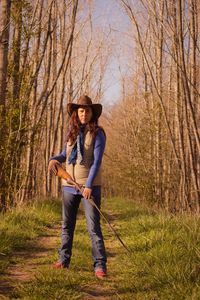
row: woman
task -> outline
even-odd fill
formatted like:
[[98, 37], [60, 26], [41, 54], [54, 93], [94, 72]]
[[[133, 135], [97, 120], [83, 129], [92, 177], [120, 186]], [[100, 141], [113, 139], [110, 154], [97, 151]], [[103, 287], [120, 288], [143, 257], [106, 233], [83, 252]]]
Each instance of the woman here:
[[97, 206], [100, 208], [101, 200], [101, 167], [102, 157], [104, 152], [106, 140], [104, 130], [98, 126], [98, 120], [102, 111], [102, 104], [93, 104], [89, 97], [84, 95], [80, 97], [76, 104], [72, 103], [68, 104], [67, 109], [70, 116], [68, 133], [66, 146], [60, 155], [51, 158], [49, 164], [49, 171], [56, 173], [56, 163], [61, 163], [66, 162], [66, 170], [79, 185], [83, 186], [83, 190], [82, 194], [73, 187], [69, 185], [66, 181], [63, 181], [63, 215], [62, 236], [61, 247], [59, 253], [59, 259], [54, 266], [56, 268], [68, 268], [69, 266], [72, 253], [72, 246], [78, 208], [82, 198], [86, 217], [88, 230], [92, 243], [92, 253], [94, 264], [94, 272], [97, 277], [102, 278], [106, 276], [106, 263], [107, 259], [106, 254], [103, 237], [100, 225], [100, 215], [96, 208], [91, 205], [87, 199], [92, 197]]

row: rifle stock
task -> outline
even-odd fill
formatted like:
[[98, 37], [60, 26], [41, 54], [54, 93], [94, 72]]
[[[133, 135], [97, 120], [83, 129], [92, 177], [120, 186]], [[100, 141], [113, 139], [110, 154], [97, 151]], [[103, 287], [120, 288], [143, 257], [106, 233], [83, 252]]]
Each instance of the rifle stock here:
[[[67, 181], [68, 183], [72, 185], [78, 190], [82, 193], [82, 191], [81, 187], [78, 183], [73, 180], [69, 173], [65, 171], [59, 163], [57, 164], [56, 165], [57, 172], [56, 176], [60, 177]], [[103, 218], [107, 223], [109, 227], [121, 244], [127, 251], [130, 255], [132, 251], [126, 246], [118, 234], [109, 221], [98, 207], [93, 200], [91, 196], [91, 198], [87, 200], [97, 209]]]
[[57, 173], [56, 176], [57, 176], [64, 179], [65, 180], [70, 184], [74, 185], [76, 184], [68, 172], [65, 171], [60, 164], [56, 164]]

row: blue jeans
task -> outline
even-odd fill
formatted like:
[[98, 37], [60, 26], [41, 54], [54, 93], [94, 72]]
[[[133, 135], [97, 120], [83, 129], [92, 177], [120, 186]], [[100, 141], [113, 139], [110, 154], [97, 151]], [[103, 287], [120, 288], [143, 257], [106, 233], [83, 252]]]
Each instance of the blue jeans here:
[[[62, 211], [63, 217], [62, 232], [61, 247], [59, 251], [60, 260], [64, 266], [69, 266], [72, 253], [73, 238], [75, 229], [76, 221], [77, 214], [81, 199], [82, 199], [86, 218], [88, 230], [92, 244], [92, 255], [94, 263], [94, 270], [100, 268], [106, 271], [106, 263], [107, 259], [106, 254], [103, 237], [100, 225], [100, 215], [96, 208], [90, 204], [88, 200], [81, 197], [83, 195], [70, 193], [63, 188], [63, 204]], [[100, 208], [101, 200], [101, 186], [95, 186], [92, 191], [92, 196], [94, 201], [96, 205]]]

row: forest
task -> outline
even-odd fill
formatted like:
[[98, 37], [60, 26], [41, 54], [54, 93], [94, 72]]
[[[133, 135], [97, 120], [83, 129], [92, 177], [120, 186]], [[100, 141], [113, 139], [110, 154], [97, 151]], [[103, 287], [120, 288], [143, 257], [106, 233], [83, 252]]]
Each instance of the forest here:
[[[108, 0], [117, 6], [129, 26], [125, 33], [118, 34], [113, 25], [106, 28], [94, 20], [94, 6], [99, 1], [85, 0], [0, 0], [0, 210], [4, 211], [41, 197], [60, 196], [61, 182], [47, 173], [49, 158], [61, 152], [65, 143], [68, 118], [66, 109], [67, 103], [75, 102], [80, 95], [85, 94], [89, 95], [95, 103], [103, 103], [103, 115], [100, 122], [106, 131], [107, 141], [103, 164], [103, 192], [105, 197], [121, 196], [129, 198], [139, 203], [144, 203], [156, 209], [163, 209], [174, 214], [186, 212], [199, 213], [200, 207], [200, 139], [199, 135], [200, 115], [200, 85], [199, 81], [200, 65], [200, 2], [196, 0]], [[120, 71], [123, 67], [116, 58], [118, 51], [129, 68], [129, 73], [120, 72], [120, 92], [114, 103], [106, 95], [108, 74], [107, 69], [112, 60]]]

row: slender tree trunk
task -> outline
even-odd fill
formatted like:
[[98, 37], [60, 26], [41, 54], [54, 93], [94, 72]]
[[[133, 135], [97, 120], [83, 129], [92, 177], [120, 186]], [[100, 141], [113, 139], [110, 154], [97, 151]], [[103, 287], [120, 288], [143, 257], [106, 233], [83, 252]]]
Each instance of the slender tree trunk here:
[[6, 100], [7, 78], [8, 56], [9, 38], [10, 18], [10, 14], [11, 0], [2, 0], [0, 3], [0, 211], [6, 208], [5, 186], [6, 180], [5, 175], [6, 177], [6, 171], [3, 166], [4, 164], [4, 158], [5, 150], [2, 145], [5, 145], [6, 123], [5, 119], [6, 113]]

